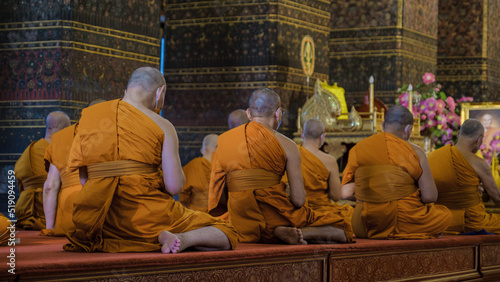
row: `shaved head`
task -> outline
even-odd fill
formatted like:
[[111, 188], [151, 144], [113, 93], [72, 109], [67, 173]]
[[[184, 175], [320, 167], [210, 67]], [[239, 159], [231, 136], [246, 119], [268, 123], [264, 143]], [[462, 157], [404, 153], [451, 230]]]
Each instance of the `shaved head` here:
[[389, 108], [386, 114], [384, 122], [385, 127], [391, 127], [398, 131], [404, 131], [405, 127], [408, 125], [413, 125], [414, 121], [412, 113], [405, 107], [398, 105]]
[[303, 134], [304, 138], [316, 139], [321, 137], [321, 136], [324, 132], [325, 129], [323, 124], [320, 120], [313, 118], [307, 120], [304, 124]]
[[55, 111], [50, 113], [49, 113], [46, 119], [46, 128], [54, 133], [66, 127], [71, 125], [71, 122], [69, 116], [65, 113], [61, 111]]
[[152, 92], [157, 90], [156, 89], [166, 84], [164, 77], [159, 70], [151, 67], [142, 67], [137, 69], [132, 73], [127, 85], [127, 89], [131, 88], [140, 87], [148, 92]]
[[484, 133], [484, 127], [482, 123], [478, 120], [476, 119], [468, 119], [461, 125], [459, 138], [463, 137], [472, 138], [476, 138], [480, 136], [480, 135]]
[[208, 134], [210, 135], [206, 135], [203, 140], [202, 147], [201, 151], [203, 155], [209, 159], [211, 158], [211, 156], [215, 151], [217, 147], [218, 135], [216, 134]]
[[267, 88], [259, 89], [252, 92], [249, 102], [249, 108], [251, 117], [262, 117], [266, 118], [268, 117], [272, 117], [274, 113], [280, 105], [281, 101], [279, 95], [275, 92]]
[[103, 103], [101, 102], [106, 102], [107, 100], [99, 98], [93, 100], [89, 103], [88, 107], [92, 106], [96, 104]]
[[242, 109], [238, 109], [230, 113], [228, 120], [229, 129], [232, 129], [248, 122], [249, 120], [246, 111]]

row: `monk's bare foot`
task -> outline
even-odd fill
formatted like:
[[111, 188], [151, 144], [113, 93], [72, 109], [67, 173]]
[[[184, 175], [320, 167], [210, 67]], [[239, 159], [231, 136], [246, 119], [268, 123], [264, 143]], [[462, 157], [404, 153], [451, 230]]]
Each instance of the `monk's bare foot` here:
[[287, 227], [279, 226], [281, 227], [277, 227], [274, 231], [274, 235], [281, 240], [291, 245], [304, 245], [308, 243], [303, 239], [302, 231], [299, 229], [295, 227]]
[[159, 234], [158, 239], [160, 244], [162, 244], [162, 248], [161, 249], [162, 253], [176, 253], [181, 251], [180, 247], [181, 245], [181, 240], [174, 234], [167, 231], [163, 231]]

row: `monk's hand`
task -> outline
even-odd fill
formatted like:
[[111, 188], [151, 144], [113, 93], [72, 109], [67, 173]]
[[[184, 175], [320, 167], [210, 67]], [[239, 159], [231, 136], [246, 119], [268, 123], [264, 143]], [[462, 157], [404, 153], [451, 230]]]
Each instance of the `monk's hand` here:
[[286, 193], [290, 198], [291, 193], [290, 186], [288, 183], [285, 183], [286, 187], [285, 188]]

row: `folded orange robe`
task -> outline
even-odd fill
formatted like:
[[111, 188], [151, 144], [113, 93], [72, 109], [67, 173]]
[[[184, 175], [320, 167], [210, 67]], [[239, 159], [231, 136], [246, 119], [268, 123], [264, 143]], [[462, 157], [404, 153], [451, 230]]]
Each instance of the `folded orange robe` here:
[[[219, 200], [227, 184], [228, 194], [227, 208], [229, 215], [229, 222], [235, 226], [239, 233], [239, 242], [275, 242], [279, 241], [274, 236], [274, 229], [279, 226], [292, 226], [300, 228], [310, 226], [324, 226], [329, 225], [344, 230], [348, 241], [352, 240], [352, 230], [350, 224], [342, 217], [336, 214], [316, 212], [308, 207], [295, 208], [285, 192], [285, 184], [280, 181], [285, 171], [286, 163], [286, 154], [278, 140], [273, 133], [258, 123], [252, 122], [233, 129], [221, 135], [218, 140], [218, 148], [212, 161], [211, 188], [215, 195], [219, 195]], [[217, 211], [217, 207], [211, 211]]]
[[11, 224], [10, 220], [2, 214], [0, 214], [0, 245], [3, 246], [7, 245], [11, 233], [9, 229], [7, 229]]
[[208, 212], [208, 188], [210, 180], [211, 164], [205, 157], [197, 157], [184, 166], [183, 170], [186, 180], [179, 199], [182, 204], [191, 209], [204, 212]]
[[40, 235], [61, 236], [65, 236], [67, 232], [75, 229], [72, 219], [73, 204], [75, 199], [82, 187], [79, 178], [79, 173], [77, 170], [71, 171], [67, 166], [69, 154], [74, 136], [76, 133], [78, 124], [73, 125], [61, 130], [53, 135], [51, 142], [45, 153], [45, 163], [47, 171], [51, 163], [58, 169], [61, 179], [61, 186], [58, 195], [57, 207], [55, 220], [54, 229], [42, 229]]
[[166, 230], [176, 234], [208, 226], [216, 227], [226, 234], [234, 248], [237, 242], [236, 230], [224, 221], [210, 216], [206, 213], [189, 210], [174, 200], [165, 190], [161, 165], [161, 159], [164, 134], [161, 128], [145, 114], [120, 99], [97, 104], [83, 110], [78, 130], [73, 142], [68, 165], [72, 170], [87, 166], [89, 178], [76, 198], [72, 218], [77, 229], [66, 234], [71, 243], [64, 246], [66, 251], [142, 252], [160, 250], [161, 246], [158, 241], [159, 232]]
[[45, 219], [43, 207], [43, 186], [47, 176], [44, 164], [44, 155], [49, 143], [43, 138], [39, 140], [32, 142], [23, 153], [16, 163], [14, 169], [20, 191], [20, 195], [15, 207], [15, 211], [17, 219], [16, 227], [32, 230], [40, 230], [45, 228]]
[[358, 200], [352, 219], [353, 229], [358, 238], [389, 239], [420, 239], [435, 238], [447, 228], [451, 221], [451, 214], [447, 208], [441, 205], [427, 204], [422, 203], [419, 190], [416, 184], [422, 172], [418, 156], [409, 143], [389, 133], [379, 133], [363, 140], [350, 150], [348, 163], [344, 171], [342, 185], [355, 180], [355, 195]]
[[484, 229], [489, 232], [500, 234], [500, 214], [490, 214], [486, 213], [485, 208], [478, 190], [478, 186], [480, 182], [479, 176], [463, 155], [455, 146], [448, 145], [432, 152], [429, 156], [429, 162], [431, 169], [438, 191], [438, 199], [436, 203], [442, 204], [448, 207], [452, 213], [452, 222], [446, 231], [453, 234], [477, 231]]
[[301, 165], [305, 191], [306, 191], [306, 202], [309, 207], [315, 211], [335, 213], [345, 218], [348, 223], [351, 223], [351, 220], [353, 212], [353, 208], [349, 205], [339, 205], [331, 200], [328, 194], [330, 173], [321, 160], [308, 150], [300, 145], [299, 149], [301, 156]]

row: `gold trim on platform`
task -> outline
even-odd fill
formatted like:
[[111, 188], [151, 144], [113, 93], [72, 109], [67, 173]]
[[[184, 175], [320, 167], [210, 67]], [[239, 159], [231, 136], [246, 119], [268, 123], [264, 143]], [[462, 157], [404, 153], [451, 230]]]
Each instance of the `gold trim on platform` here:
[[201, 262], [194, 264], [187, 263], [174, 265], [153, 266], [132, 268], [123, 268], [119, 270], [114, 269], [86, 271], [77, 272], [73, 271], [68, 273], [55, 273], [40, 275], [42, 274], [23, 274], [24, 279], [28, 280], [32, 279], [36, 280], [51, 281], [66, 281], [70, 280], [74, 281], [103, 280], [107, 280], [110, 278], [121, 280], [122, 279], [129, 280], [141, 276], [151, 276], [164, 274], [196, 272], [205, 271], [215, 271], [219, 269], [235, 269], [236, 274], [238, 268], [248, 268], [272, 265], [311, 262], [316, 262], [321, 264], [322, 272], [321, 270], [322, 281], [326, 281], [328, 273], [328, 251], [321, 251], [312, 254], [294, 255], [290, 256], [252, 259], [247, 259], [243, 261], [222, 261], [218, 263], [214, 262], [205, 263]]

